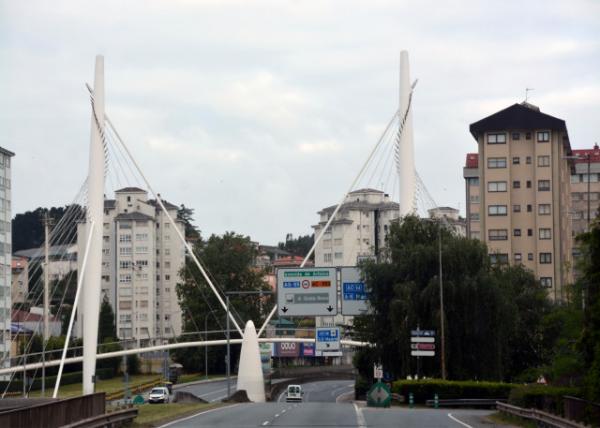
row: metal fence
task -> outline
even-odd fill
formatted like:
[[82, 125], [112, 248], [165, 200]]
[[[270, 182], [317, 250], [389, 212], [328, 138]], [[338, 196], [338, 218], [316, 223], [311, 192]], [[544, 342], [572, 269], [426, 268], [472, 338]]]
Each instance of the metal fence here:
[[56, 428], [96, 416], [101, 415], [105, 413], [105, 393], [102, 392], [73, 398], [63, 399], [42, 404], [37, 404], [16, 409], [0, 413], [0, 427], [23, 428], [35, 427], [52, 428]]

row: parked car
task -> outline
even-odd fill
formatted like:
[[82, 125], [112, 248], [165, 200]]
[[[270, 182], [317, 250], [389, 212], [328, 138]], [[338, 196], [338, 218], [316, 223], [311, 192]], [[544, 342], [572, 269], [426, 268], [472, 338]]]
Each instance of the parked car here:
[[300, 385], [289, 385], [287, 389], [286, 398], [286, 402], [300, 401], [301, 403], [304, 393]]
[[170, 397], [169, 390], [165, 387], [155, 387], [150, 391], [148, 402], [151, 403], [167, 403], [170, 401]]

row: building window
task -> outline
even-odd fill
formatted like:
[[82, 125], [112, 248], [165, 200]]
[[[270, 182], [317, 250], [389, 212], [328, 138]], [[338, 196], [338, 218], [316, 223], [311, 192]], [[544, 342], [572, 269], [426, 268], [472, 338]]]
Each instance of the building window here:
[[571, 175], [571, 183], [574, 184], [578, 183], [580, 182], [580, 178], [579, 174], [573, 174], [575, 175]]
[[341, 252], [336, 252], [334, 255], [335, 259], [342, 259], [343, 255], [343, 253]]
[[132, 308], [132, 302], [130, 301], [125, 301], [121, 300], [120, 302], [119, 300], [119, 309], [122, 310], [131, 310]]
[[507, 188], [507, 183], [504, 181], [491, 181], [493, 182], [488, 182], [488, 191], [491, 192], [506, 192]]
[[506, 229], [490, 229], [488, 233], [489, 240], [492, 241], [507, 240], [508, 238], [508, 234]]
[[508, 264], [508, 254], [498, 253], [496, 254], [491, 254], [489, 255], [490, 259], [491, 264]]
[[127, 261], [123, 261], [123, 260], [119, 262], [119, 265], [120, 269], [131, 269], [132, 265], [132, 262], [128, 260]]
[[479, 221], [480, 219], [479, 213], [471, 213], [471, 220], [474, 221]]
[[324, 262], [331, 262], [332, 260], [332, 254], [330, 253], [325, 253], [324, 256]]
[[507, 164], [507, 161], [505, 157], [491, 157], [489, 158], [488, 159], [488, 168], [492, 169], [497, 168], [506, 168]]
[[520, 133], [516, 132], [513, 132], [512, 135], [512, 139], [516, 141], [520, 140]]
[[513, 180], [513, 188], [515, 189], [519, 189], [520, 187], [520, 182], [519, 180], [515, 180], [514, 182]]
[[164, 254], [165, 256], [169, 256], [170, 254], [170, 250], [169, 248], [165, 248], [164, 250]]
[[[335, 239], [334, 240], [334, 245], [339, 246], [341, 246], [343, 243], [341, 238], [337, 238]], [[386, 227], [387, 229], [387, 226]]]
[[131, 283], [132, 279], [132, 278], [131, 274], [122, 274], [120, 275], [119, 276], [119, 283]]
[[136, 234], [136, 240], [139, 241], [147, 241], [148, 239], [148, 234], [146, 233], [140, 233]]
[[526, 140], [530, 140], [531, 138], [531, 132], [527, 132], [526, 134], [525, 132], [525, 138]]
[[[132, 253], [132, 248], [130, 247], [120, 247], [119, 250], [119, 254], [123, 256], [124, 255], [131, 255]], [[108, 254], [108, 250], [107, 253], [105, 254]]]
[[526, 182], [526, 186], [527, 188], [531, 188], [532, 187], [532, 183], [531, 180], [527, 180]]
[[148, 260], [137, 260], [135, 265], [141, 268], [142, 267], [147, 267], [148, 265]]
[[143, 300], [139, 301], [139, 307], [142, 308], [147, 308], [148, 306], [148, 301], [146, 300]]
[[538, 191], [550, 191], [550, 180], [538, 180]]
[[549, 228], [539, 228], [539, 235], [538, 235], [540, 240], [547, 240], [551, 239], [551, 229]]
[[515, 253], [514, 256], [514, 261], [517, 262], [521, 262], [522, 260], [522, 254], [520, 253]]
[[533, 236], [533, 229], [527, 229], [527, 235], [529, 236]]
[[487, 140], [488, 144], [505, 144], [506, 142], [506, 134], [504, 133], [496, 133], [494, 134], [488, 134], [487, 136]]
[[477, 177], [472, 178], [468, 179], [471, 186], [479, 186], [479, 178]]
[[507, 215], [507, 206], [505, 205], [489, 205], [488, 208], [488, 214], [491, 216], [503, 216]]
[[123, 243], [124, 242], [131, 242], [131, 236], [130, 234], [126, 234], [126, 235], [121, 234], [119, 237], [119, 242]]
[[528, 253], [528, 259], [529, 261], [533, 261], [534, 260], [534, 256], [533, 253]]
[[[480, 200], [479, 195], [470, 195], [470, 203], [479, 203]], [[359, 227], [358, 225], [357, 228]]]
[[472, 231], [471, 234], [471, 239], [475, 239], [479, 240], [480, 238], [480, 232], [478, 231]]
[[552, 277], [540, 277], [540, 283], [543, 288], [551, 288], [552, 286]]
[[513, 235], [517, 237], [520, 237], [521, 235], [521, 229], [514, 229], [513, 231]]
[[165, 280], [168, 281], [170, 280], [170, 275], [168, 274], [165, 275]]
[[136, 247], [136, 253], [139, 254], [147, 254], [148, 252], [148, 247], [144, 247], [138, 246], [140, 247]]
[[551, 205], [549, 204], [539, 204], [538, 207], [538, 214], [541, 215], [550, 215], [551, 213]]
[[582, 198], [582, 193], [574, 192], [571, 194], [571, 198], [573, 202], [580, 201]]
[[531, 164], [532, 162], [532, 158], [531, 156], [527, 156], [526, 159], [526, 164]]
[[513, 157], [512, 162], [515, 166], [516, 165], [520, 164], [520, 157]]
[[521, 206], [519, 204], [515, 204], [514, 206], [513, 204], [513, 212], [521, 212]]
[[550, 132], [548, 131], [539, 131], [541, 132], [537, 132], [537, 141], [540, 142], [549, 142], [550, 140]]
[[544, 155], [542, 156], [538, 156], [538, 167], [549, 167], [550, 165], [550, 156], [548, 155]]
[[551, 264], [552, 262], [552, 253], [539, 253], [539, 263], [542, 264]]

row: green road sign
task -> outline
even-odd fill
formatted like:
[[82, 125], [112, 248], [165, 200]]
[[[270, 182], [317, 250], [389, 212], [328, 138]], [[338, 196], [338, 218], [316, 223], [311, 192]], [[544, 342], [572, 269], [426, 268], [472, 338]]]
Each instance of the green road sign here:
[[140, 404], [144, 404], [144, 399], [142, 395], [136, 395], [136, 396], [133, 401], [133, 404], [139, 405]]
[[371, 388], [367, 394], [367, 405], [370, 407], [390, 407], [392, 396], [390, 389], [388, 385], [382, 382], [376, 382]]

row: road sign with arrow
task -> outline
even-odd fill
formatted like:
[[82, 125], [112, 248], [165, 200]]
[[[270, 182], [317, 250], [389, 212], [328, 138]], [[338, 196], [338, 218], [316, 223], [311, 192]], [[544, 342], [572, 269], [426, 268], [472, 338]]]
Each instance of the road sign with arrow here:
[[336, 327], [337, 328], [317, 328], [315, 337], [316, 339], [316, 351], [336, 351], [340, 349], [340, 329]]
[[337, 315], [337, 281], [336, 268], [287, 268], [277, 270], [277, 292], [278, 316], [330, 316]]
[[367, 393], [367, 405], [370, 407], [390, 407], [392, 396], [390, 389], [388, 385], [382, 382], [376, 382]]

